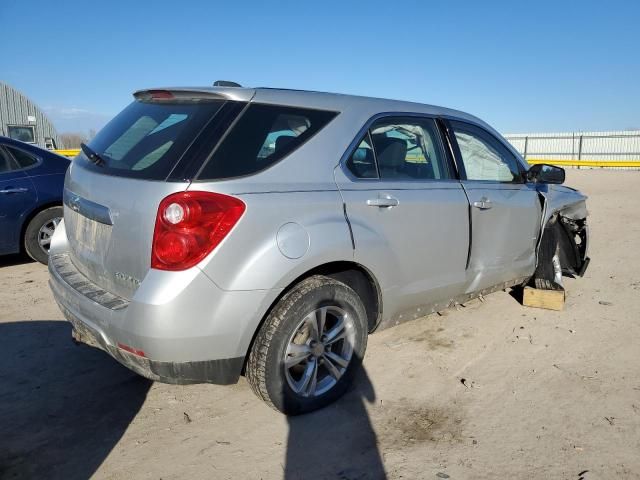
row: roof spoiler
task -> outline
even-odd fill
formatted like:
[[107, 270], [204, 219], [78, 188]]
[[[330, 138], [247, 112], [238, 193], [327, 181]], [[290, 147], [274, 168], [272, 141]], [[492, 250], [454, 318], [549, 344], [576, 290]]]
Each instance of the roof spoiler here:
[[153, 89], [149, 90], [140, 90], [133, 93], [133, 95], [136, 100], [147, 101], [163, 101], [167, 102], [176, 101], [189, 101], [216, 100], [225, 99], [225, 96], [217, 92], [195, 91], [167, 89]]
[[165, 87], [161, 88], [156, 88], [140, 90], [133, 93], [134, 98], [139, 101], [166, 102], [203, 102], [219, 100], [228, 100], [249, 102], [255, 94], [255, 90], [251, 89], [232, 87], [205, 87], [201, 88], [193, 87]]

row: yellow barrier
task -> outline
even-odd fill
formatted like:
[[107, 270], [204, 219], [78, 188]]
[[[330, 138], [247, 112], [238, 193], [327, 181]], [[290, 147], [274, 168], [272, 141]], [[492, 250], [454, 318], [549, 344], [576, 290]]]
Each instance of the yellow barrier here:
[[[572, 166], [595, 167], [631, 167], [640, 168], [640, 160], [626, 161], [616, 161], [606, 160], [602, 161], [590, 160], [570, 160], [548, 159], [529, 159], [526, 161], [530, 164], [548, 164], [560, 166]], [[57, 154], [68, 157], [75, 157], [80, 151], [80, 149], [58, 149], [53, 151]]]
[[59, 155], [65, 156], [68, 157], [75, 157], [80, 151], [80, 149], [55, 149], [57, 150], [53, 150], [53, 152]]
[[560, 166], [571, 166], [594, 167], [631, 167], [640, 168], [640, 161], [629, 161], [625, 160], [617, 161], [605, 160], [601, 161], [593, 160], [569, 160], [547, 159], [527, 159], [528, 164], [548, 164]]

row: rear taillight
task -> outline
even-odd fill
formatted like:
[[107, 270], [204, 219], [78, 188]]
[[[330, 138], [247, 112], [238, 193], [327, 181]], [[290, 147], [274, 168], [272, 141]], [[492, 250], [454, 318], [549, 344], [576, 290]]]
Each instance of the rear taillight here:
[[178, 271], [194, 266], [214, 250], [236, 224], [245, 211], [245, 204], [235, 197], [211, 192], [188, 191], [172, 194], [162, 200], [159, 206], [156, 220], [152, 246], [151, 267], [156, 269]]

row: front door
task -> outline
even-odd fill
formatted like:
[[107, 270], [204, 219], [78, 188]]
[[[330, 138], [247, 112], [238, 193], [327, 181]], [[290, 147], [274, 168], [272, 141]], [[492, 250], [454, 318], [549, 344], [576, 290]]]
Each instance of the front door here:
[[343, 166], [336, 167], [336, 180], [345, 203], [347, 217], [353, 233], [355, 261], [370, 268], [381, 285], [385, 299], [385, 316], [389, 318], [402, 311], [410, 312], [412, 308], [449, 300], [463, 291], [468, 250], [468, 202], [460, 183], [454, 178], [453, 168], [444, 152], [434, 119], [418, 117], [385, 117], [373, 123]]
[[541, 216], [541, 203], [533, 185], [525, 183], [523, 170], [515, 156], [492, 134], [478, 126], [458, 121], [449, 121], [449, 130], [457, 157], [462, 184], [469, 200], [471, 216], [471, 246], [469, 259], [467, 292], [473, 292], [533, 274], [535, 267], [535, 256]]

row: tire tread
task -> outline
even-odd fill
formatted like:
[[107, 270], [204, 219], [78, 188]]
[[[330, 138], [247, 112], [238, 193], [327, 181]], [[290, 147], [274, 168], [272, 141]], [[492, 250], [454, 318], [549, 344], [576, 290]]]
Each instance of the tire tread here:
[[49, 219], [63, 216], [63, 210], [62, 206], [51, 206], [41, 210], [30, 220], [25, 229], [22, 241], [22, 246], [29, 257], [36, 261], [46, 264], [46, 257], [44, 257], [39, 245], [32, 243], [34, 242], [33, 235], [37, 235], [38, 230], [42, 224], [42, 218]]
[[278, 334], [287, 314], [293, 305], [316, 288], [329, 285], [337, 285], [352, 289], [343, 283], [332, 278], [320, 275], [314, 275], [303, 280], [284, 295], [269, 314], [259, 330], [249, 354], [245, 371], [245, 376], [253, 392], [270, 407], [277, 411], [283, 411], [276, 406], [267, 389], [267, 365], [269, 350], [274, 337]]

